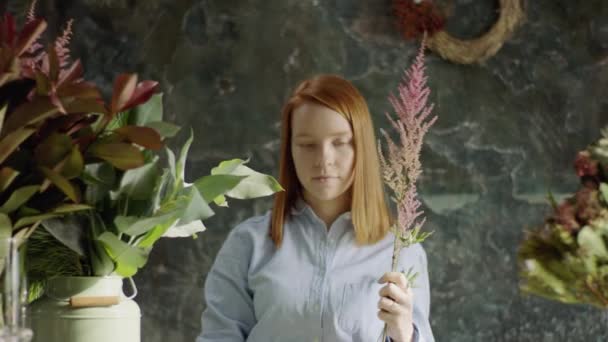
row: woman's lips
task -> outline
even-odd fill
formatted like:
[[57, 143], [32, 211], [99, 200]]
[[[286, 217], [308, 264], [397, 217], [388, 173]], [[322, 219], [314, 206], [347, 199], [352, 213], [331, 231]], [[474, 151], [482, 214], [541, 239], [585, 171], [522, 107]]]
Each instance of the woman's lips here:
[[328, 176], [319, 176], [317, 177], [313, 177], [313, 181], [322, 182], [320, 183], [325, 183], [337, 178], [338, 177]]

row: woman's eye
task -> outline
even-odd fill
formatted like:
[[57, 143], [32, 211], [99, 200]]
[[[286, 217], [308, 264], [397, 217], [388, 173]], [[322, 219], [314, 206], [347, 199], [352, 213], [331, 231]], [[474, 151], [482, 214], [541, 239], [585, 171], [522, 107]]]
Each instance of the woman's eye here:
[[300, 146], [300, 147], [308, 149], [314, 148], [314, 144], [310, 143], [302, 143], [298, 145]]
[[334, 146], [344, 146], [349, 144], [351, 142], [347, 141], [335, 141], [334, 144]]

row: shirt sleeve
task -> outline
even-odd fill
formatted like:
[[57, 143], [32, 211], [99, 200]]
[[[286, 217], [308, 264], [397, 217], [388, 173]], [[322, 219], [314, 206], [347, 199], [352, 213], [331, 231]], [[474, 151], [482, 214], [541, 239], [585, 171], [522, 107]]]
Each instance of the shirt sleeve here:
[[232, 342], [245, 341], [256, 321], [251, 290], [248, 286], [247, 276], [253, 243], [244, 232], [237, 227], [231, 232], [221, 248], [206, 279], [204, 289], [204, 296], [206, 307], [201, 317], [202, 333], [197, 337], [196, 342], [215, 342], [228, 341]]

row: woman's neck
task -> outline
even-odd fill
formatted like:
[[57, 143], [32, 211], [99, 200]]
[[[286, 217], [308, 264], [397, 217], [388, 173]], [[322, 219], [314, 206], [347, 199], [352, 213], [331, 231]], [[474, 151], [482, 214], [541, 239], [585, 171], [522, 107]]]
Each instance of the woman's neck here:
[[321, 200], [313, 197], [305, 192], [304, 195], [304, 199], [318, 217], [325, 223], [328, 230], [329, 230], [334, 221], [342, 214], [350, 210], [351, 203], [350, 202], [350, 195], [347, 193], [342, 194], [337, 198], [329, 200]]

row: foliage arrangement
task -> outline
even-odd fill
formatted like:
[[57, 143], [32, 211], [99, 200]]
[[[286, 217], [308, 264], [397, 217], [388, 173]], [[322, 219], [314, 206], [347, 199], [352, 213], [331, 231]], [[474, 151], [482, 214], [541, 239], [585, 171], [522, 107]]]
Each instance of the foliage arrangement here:
[[518, 252], [518, 264], [522, 291], [565, 303], [577, 303], [588, 304], [602, 308], [608, 308], [608, 126], [602, 132], [602, 137], [578, 153], [573, 166], [582, 184], [575, 194], [558, 203], [549, 195], [553, 210], [540, 227], [526, 233]]
[[28, 276], [36, 289], [49, 277], [61, 275], [99, 276], [113, 274], [125, 277], [133, 276], [145, 263], [152, 247], [162, 237], [186, 237], [204, 231], [203, 220], [215, 214], [209, 205], [227, 206], [226, 197], [243, 199], [269, 195], [282, 189], [275, 179], [246, 167], [246, 161], [235, 159], [222, 162], [207, 175], [187, 184], [185, 180], [186, 161], [193, 138], [192, 133], [177, 155], [164, 145], [166, 139], [175, 135], [180, 128], [163, 120], [162, 94], [157, 93], [158, 83], [153, 81], [139, 81], [136, 74], [121, 74], [115, 79], [110, 101], [106, 102], [95, 85], [83, 79], [83, 67], [79, 60], [71, 61], [68, 46], [72, 33], [70, 20], [62, 36], [44, 48], [39, 39], [46, 26], [45, 20], [34, 17], [33, 5], [20, 31], [11, 13], [3, 15], [0, 26], [0, 235], [17, 237], [22, 243], [26, 243]]

